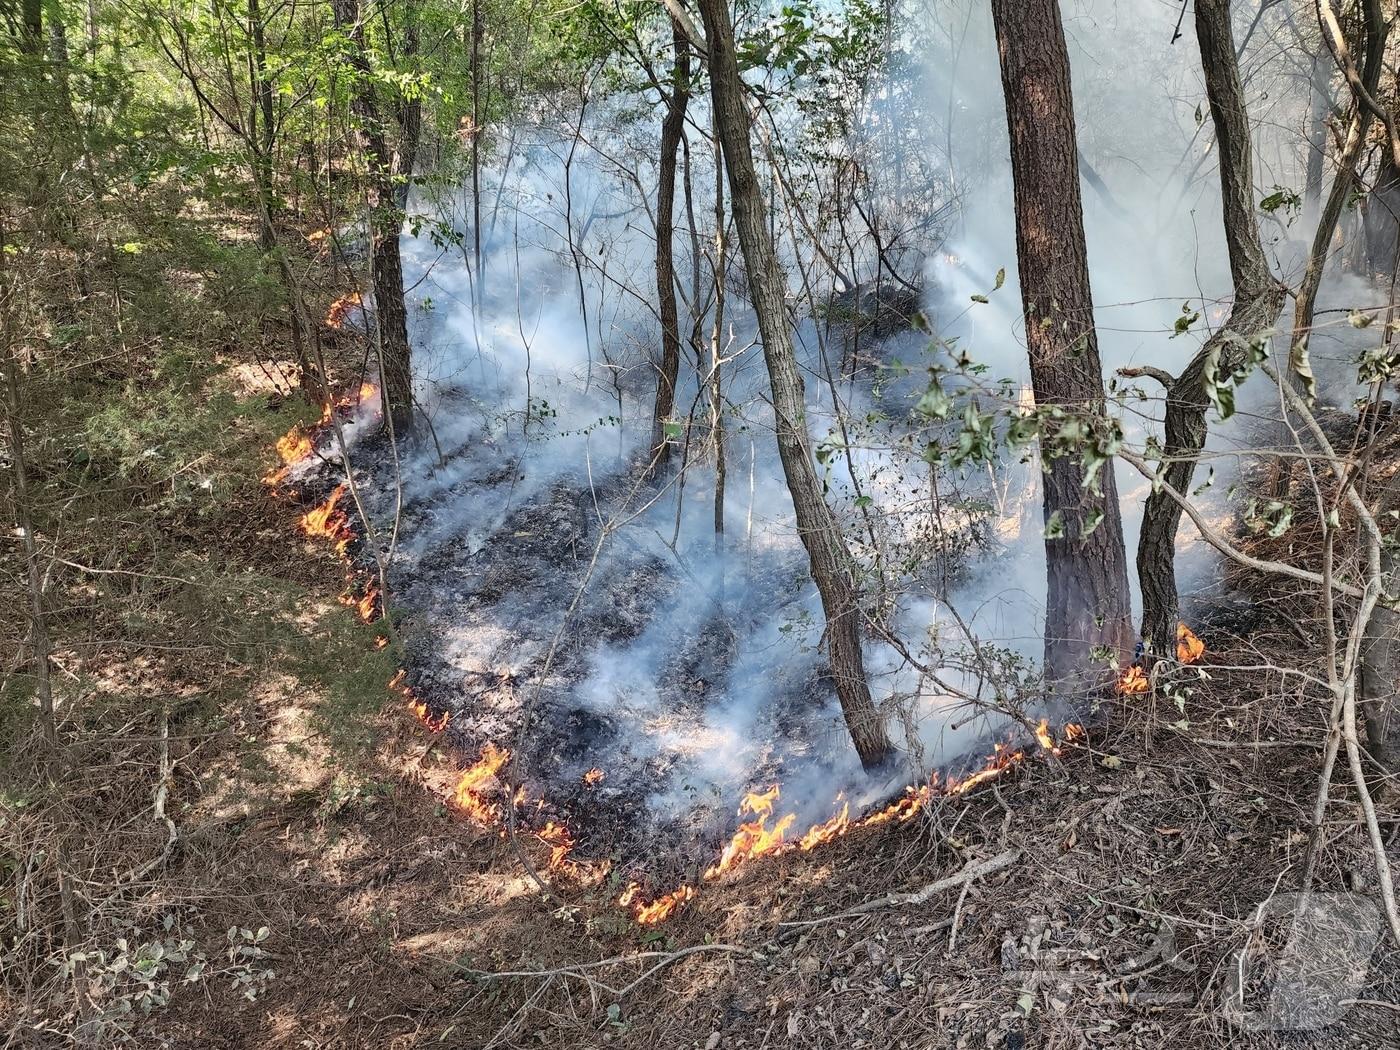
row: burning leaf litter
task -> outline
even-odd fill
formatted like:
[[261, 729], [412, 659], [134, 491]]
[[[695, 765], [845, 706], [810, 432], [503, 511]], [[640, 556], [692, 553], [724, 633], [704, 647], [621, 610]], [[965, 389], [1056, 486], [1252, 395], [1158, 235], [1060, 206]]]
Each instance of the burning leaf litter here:
[[1177, 633], [1176, 651], [1178, 661], [1184, 664], [1194, 663], [1204, 655], [1205, 646], [1202, 640], [1183, 622], [1178, 624]]
[[[1177, 627], [1175, 654], [1178, 662], [1185, 665], [1193, 664], [1201, 659], [1206, 650], [1204, 642], [1183, 622], [1179, 622]], [[1147, 692], [1151, 685], [1150, 677], [1140, 664], [1134, 663], [1121, 674], [1116, 685], [1116, 690], [1120, 696], [1138, 695]]]
[[[1026, 750], [998, 743], [983, 767], [961, 778], [909, 786], [896, 801], [852, 821], [849, 802], [838, 796], [839, 807], [829, 819], [812, 825], [799, 838], [788, 837], [797, 821], [797, 812], [788, 812], [771, 823], [781, 792], [780, 784], [744, 795], [737, 812], [744, 820], [702, 879], [711, 882], [756, 858], [795, 850], [806, 852], [843, 837], [852, 829], [909, 821], [936, 798], [963, 794], [993, 779], [1026, 758]], [[499, 828], [505, 816], [504, 803], [494, 800], [505, 788], [501, 775], [510, 759], [510, 751], [488, 742], [475, 763], [461, 772], [452, 793], [452, 803], [461, 812], [483, 826]], [[368, 382], [360, 387], [357, 398], [346, 397], [326, 406], [316, 428], [295, 427], [275, 445], [283, 466], [266, 477], [268, 484], [282, 484], [293, 469], [313, 456], [318, 431], [331, 421], [334, 411], [368, 402], [377, 392]], [[358, 536], [342, 503], [350, 489], [341, 482], [322, 503], [300, 516], [300, 528], [308, 537], [327, 539], [348, 563], [350, 545]], [[620, 906], [631, 909], [637, 923], [650, 926], [667, 920], [697, 895], [696, 887], [686, 884], [647, 902], [642, 884], [633, 881], [617, 899]], [[547, 869], [580, 872], [587, 867], [569, 859], [575, 844], [567, 825], [552, 819], [531, 832], [551, 850]], [[351, 583], [340, 599], [368, 624], [383, 616], [379, 587], [352, 566]], [[442, 732], [450, 725], [451, 712], [433, 712], [406, 684], [406, 670], [400, 669], [386, 685], [405, 698], [408, 710], [431, 732]], [[1199, 658], [1205, 646], [1183, 623], [1178, 630], [1178, 656], [1184, 663]], [[1041, 751], [1058, 755], [1061, 749], [1044, 718], [1032, 730]], [[1141, 692], [1147, 688], [1146, 674], [1134, 664], [1119, 682], [1119, 692]], [[1062, 745], [1084, 739], [1084, 729], [1076, 723], [1067, 723], [1062, 729]], [[604, 780], [606, 772], [595, 767], [582, 774], [582, 784], [592, 788]], [[517, 809], [530, 801], [521, 786], [508, 803]], [[347, 311], [360, 303], [358, 295], [337, 301]], [[545, 802], [537, 799], [536, 810], [543, 810]]]

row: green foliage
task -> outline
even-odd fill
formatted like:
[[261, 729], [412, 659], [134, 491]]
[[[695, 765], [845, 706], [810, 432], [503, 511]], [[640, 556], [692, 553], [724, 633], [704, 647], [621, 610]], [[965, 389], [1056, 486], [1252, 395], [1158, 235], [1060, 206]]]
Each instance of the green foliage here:
[[1235, 412], [1235, 392], [1258, 365], [1268, 358], [1268, 349], [1263, 339], [1245, 341], [1232, 331], [1226, 331], [1207, 356], [1202, 375], [1205, 392], [1222, 421], [1230, 418]]

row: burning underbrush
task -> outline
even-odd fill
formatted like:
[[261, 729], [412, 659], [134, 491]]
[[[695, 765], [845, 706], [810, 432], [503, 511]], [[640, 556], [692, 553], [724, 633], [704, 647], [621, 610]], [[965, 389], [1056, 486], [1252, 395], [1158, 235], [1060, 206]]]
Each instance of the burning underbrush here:
[[[662, 922], [710, 883], [765, 855], [811, 851], [861, 828], [912, 821], [935, 799], [966, 793], [1034, 755], [1054, 755], [1083, 741], [1082, 727], [1041, 718], [989, 721], [940, 749], [940, 772], [899, 771], [879, 782], [852, 775], [826, 755], [842, 750], [818, 656], [788, 638], [805, 616], [802, 566], [789, 550], [750, 553], [742, 582], [698, 578], [667, 545], [620, 533], [604, 555], [607, 514], [631, 496], [628, 469], [533, 483], [528, 470], [479, 444], [449, 452], [440, 475], [402, 507], [403, 549], [391, 564], [394, 630], [403, 640], [406, 663], [389, 684], [427, 731], [446, 734], [468, 758], [447, 795], [459, 813], [503, 835], [512, 826], [540, 841], [545, 871], [616, 888], [617, 900], [641, 924]], [[337, 447], [333, 427], [362, 428], [379, 416], [375, 390], [369, 385], [328, 409], [316, 426], [294, 429], [277, 446], [282, 465], [266, 479], [313, 503], [298, 518], [303, 535], [329, 545], [347, 565], [344, 601], [368, 624], [385, 616], [375, 559], [359, 522], [361, 505], [374, 514], [390, 485], [358, 464], [375, 462], [378, 438], [360, 439], [353, 479], [323, 468], [318, 449]], [[506, 486], [520, 497], [469, 521], [443, 514], [473, 500], [488, 501]], [[1118, 691], [1128, 698], [1150, 687], [1146, 671], [1135, 665], [1123, 671]], [[1183, 624], [1176, 654], [1183, 663], [1199, 659], [1204, 646]]]

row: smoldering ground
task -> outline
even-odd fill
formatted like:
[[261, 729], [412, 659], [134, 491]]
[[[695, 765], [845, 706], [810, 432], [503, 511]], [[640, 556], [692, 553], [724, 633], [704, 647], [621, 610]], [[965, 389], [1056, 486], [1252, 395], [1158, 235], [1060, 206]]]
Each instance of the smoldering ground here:
[[[1034, 665], [1043, 644], [1044, 563], [1035, 459], [940, 473], [942, 513], [929, 516], [928, 422], [913, 415], [928, 362], [965, 351], [1010, 391], [1027, 388], [1004, 126], [996, 95], [997, 59], [985, 10], [951, 4], [915, 40], [919, 95], [930, 116], [928, 152], [956, 204], [926, 238], [921, 286], [932, 333], [874, 328], [850, 355], [850, 320], [828, 309], [793, 312], [814, 438], [833, 500], [867, 572], [880, 578], [885, 620], [917, 663], [877, 636], [866, 639], [871, 688], [898, 735], [902, 762], [886, 776], [865, 777], [847, 737], [821, 653], [822, 618], [774, 448], [763, 361], [735, 247], [727, 258], [723, 412], [726, 478], [722, 538], [714, 533], [715, 459], [704, 359], [687, 359], [677, 397], [676, 451], [685, 468], [654, 483], [637, 482], [646, 458], [656, 325], [645, 153], [596, 111], [581, 128], [562, 120], [512, 131], [511, 162], [486, 179], [489, 223], [478, 273], [462, 194], [415, 201], [415, 236], [404, 236], [423, 432], [401, 451], [402, 505], [390, 589], [409, 643], [409, 679], [418, 695], [451, 714], [453, 735], [470, 757], [488, 743], [513, 748], [527, 792], [567, 818], [582, 849], [636, 858], [663, 852], [675, 868], [703, 864], [729, 827], [741, 793], [776, 782], [799, 827], [874, 804], [927, 772], [978, 762], [994, 738], [1019, 727], [995, 706], [1027, 693], [1034, 718]], [[1144, 2], [1078, 4], [1067, 19], [1084, 140], [1086, 229], [1105, 375], [1135, 363], [1184, 364], [1205, 339], [1230, 288], [1217, 199], [1198, 103], [1203, 96], [1193, 41], [1171, 42], [1175, 11]], [[397, 481], [367, 446], [357, 458], [375, 518], [391, 518]], [[1133, 548], [1148, 482], [1118, 465], [1127, 546]], [[1159, 430], [1160, 397], [1122, 398], [1130, 440]], [[699, 134], [691, 156], [695, 215], [710, 214], [712, 174]], [[1280, 273], [1305, 231], [1282, 221], [1270, 237]], [[811, 254], [793, 238], [782, 247], [794, 295]], [[1306, 160], [1262, 151], [1268, 179], [1289, 180]], [[712, 277], [683, 236], [677, 238], [678, 272]], [[1211, 450], [1225, 453], [1248, 439], [1237, 427], [1214, 432]], [[1204, 553], [1181, 566], [1188, 590], [1211, 563]], [[691, 303], [692, 319], [706, 332], [711, 308]], [[1270, 100], [1276, 109], [1306, 105], [1304, 96]], [[979, 696], [993, 709], [965, 703], [953, 691]]]

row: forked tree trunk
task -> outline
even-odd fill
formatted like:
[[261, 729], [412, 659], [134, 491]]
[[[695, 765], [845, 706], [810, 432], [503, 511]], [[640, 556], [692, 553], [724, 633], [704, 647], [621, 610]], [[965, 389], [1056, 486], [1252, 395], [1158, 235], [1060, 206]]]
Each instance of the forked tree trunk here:
[[358, 0], [334, 0], [333, 9], [338, 26], [349, 34], [353, 46], [348, 57], [357, 74], [352, 103], [360, 120], [371, 170], [370, 234], [371, 242], [371, 281], [375, 304], [375, 323], [386, 419], [395, 434], [402, 437], [412, 430], [411, 350], [408, 337], [400, 244], [403, 217], [395, 187], [395, 166], [379, 104], [374, 96], [372, 70], [368, 59]]
[[[1037, 404], [1088, 417], [1101, 415], [1104, 397], [1088, 271], [1068, 57], [1057, 0], [993, 0], [992, 8], [1000, 55], [1014, 178], [1018, 265], [1033, 386]], [[1098, 492], [1086, 484], [1086, 470], [1077, 455], [1043, 455], [1043, 517], [1063, 523], [1063, 536], [1046, 538], [1047, 580], [1045, 673], [1052, 692], [1063, 699], [1101, 686], [1107, 679], [1104, 656], [1111, 655], [1125, 663], [1132, 656], [1133, 644], [1128, 579], [1115, 480], [1111, 463], [1098, 473]]]
[[[1256, 215], [1250, 131], [1231, 28], [1228, 0], [1196, 0], [1196, 27], [1211, 115], [1217, 139], [1225, 231], [1234, 295], [1230, 316], [1176, 378], [1155, 369], [1124, 370], [1127, 375], [1152, 375], [1166, 387], [1163, 451], [1165, 463], [1163, 480], [1177, 493], [1188, 497], [1197, 461], [1206, 439], [1209, 402], [1206, 386], [1207, 365], [1215, 359], [1217, 375], [1229, 375], [1243, 362], [1249, 342], [1267, 336], [1277, 321], [1283, 302], [1283, 288], [1273, 278], [1262, 248]], [[1159, 657], [1172, 653], [1180, 612], [1174, 565], [1176, 538], [1183, 509], [1165, 487], [1159, 487], [1148, 497], [1136, 555], [1143, 602], [1142, 636], [1148, 653]]]
[[835, 516], [825, 501], [813, 459], [805, 411], [804, 389], [786, 322], [785, 295], [752, 154], [749, 117], [738, 66], [727, 0], [699, 0], [708, 47], [715, 116], [729, 181], [732, 212], [744, 260], [770, 381], [778, 447], [800, 534], [823, 605], [830, 665], [843, 714], [864, 767], [872, 770], [891, 756], [893, 749], [866, 682], [860, 639], [860, 615], [851, 559]]
[[689, 98], [690, 54], [684, 33], [673, 20], [674, 57], [671, 88], [661, 132], [656, 225], [656, 272], [661, 328], [662, 356], [658, 371], [651, 441], [650, 471], [661, 474], [668, 465], [671, 447], [665, 428], [673, 415], [681, 346], [674, 266], [674, 215], [677, 161]]

